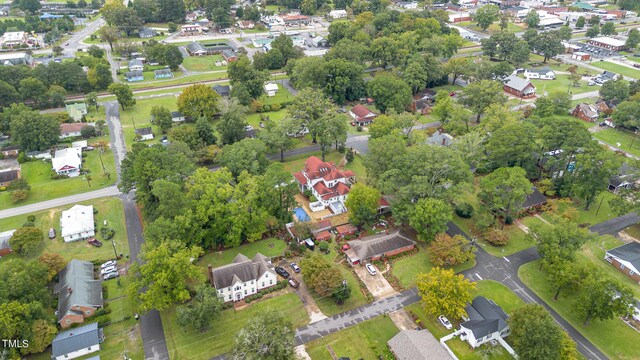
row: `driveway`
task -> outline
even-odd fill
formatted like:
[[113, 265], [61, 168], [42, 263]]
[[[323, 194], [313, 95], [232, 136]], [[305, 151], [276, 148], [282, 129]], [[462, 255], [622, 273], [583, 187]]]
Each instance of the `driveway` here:
[[290, 267], [291, 262], [283, 260], [277, 264], [285, 269], [292, 275], [290, 276], [301, 284], [297, 289], [293, 289], [299, 297], [303, 304], [308, 314], [310, 319], [310, 324], [327, 318], [322, 312], [319, 308], [313, 296], [308, 288], [304, 282], [301, 273], [295, 273]]
[[413, 320], [404, 308], [388, 313], [389, 317], [400, 330], [415, 330], [417, 326]]
[[391, 286], [380, 272], [379, 268], [376, 275], [372, 275], [368, 272], [364, 266], [355, 266], [354, 269], [359, 278], [363, 281], [376, 300], [391, 296], [398, 294]]

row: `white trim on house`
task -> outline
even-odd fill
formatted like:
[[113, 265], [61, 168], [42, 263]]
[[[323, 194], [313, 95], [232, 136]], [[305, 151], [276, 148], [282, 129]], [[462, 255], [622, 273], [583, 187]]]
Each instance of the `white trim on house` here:
[[62, 212], [60, 220], [61, 234], [65, 242], [70, 242], [90, 238], [95, 236], [95, 226], [94, 221], [93, 206], [91, 205], [86, 206], [77, 204], [68, 210]]

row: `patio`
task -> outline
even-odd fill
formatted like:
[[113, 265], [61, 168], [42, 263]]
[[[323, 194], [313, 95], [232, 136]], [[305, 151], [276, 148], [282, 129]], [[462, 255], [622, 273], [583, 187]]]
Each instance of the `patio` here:
[[338, 215], [334, 215], [330, 210], [326, 208], [322, 210], [314, 212], [310, 210], [309, 201], [306, 197], [299, 193], [294, 196], [299, 206], [302, 207], [307, 214], [311, 219], [311, 221], [316, 222], [326, 219], [330, 220], [333, 227], [334, 226], [344, 224], [348, 222], [348, 212], [343, 213]]

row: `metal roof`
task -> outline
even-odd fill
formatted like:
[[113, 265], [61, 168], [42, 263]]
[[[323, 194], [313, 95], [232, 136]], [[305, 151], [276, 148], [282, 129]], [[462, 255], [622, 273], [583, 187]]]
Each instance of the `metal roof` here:
[[52, 353], [53, 357], [62, 356], [78, 350], [87, 348], [87, 347], [99, 345], [102, 334], [101, 335], [102, 329], [99, 329], [97, 323], [92, 323], [87, 325], [61, 332], [52, 340]]

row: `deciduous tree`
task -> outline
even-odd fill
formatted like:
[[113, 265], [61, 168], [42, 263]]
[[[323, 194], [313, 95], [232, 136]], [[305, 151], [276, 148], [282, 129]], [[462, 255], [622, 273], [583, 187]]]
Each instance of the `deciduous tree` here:
[[527, 304], [518, 308], [511, 313], [508, 319], [508, 323], [511, 330], [509, 337], [519, 358], [530, 360], [557, 359], [562, 359], [563, 342], [562, 330], [547, 311], [541, 305], [535, 304]]
[[623, 316], [630, 313], [634, 305], [634, 298], [631, 289], [605, 276], [595, 269], [594, 272], [585, 280], [580, 292], [574, 304], [574, 309], [584, 317], [584, 325], [587, 325], [591, 319], [606, 320], [614, 318], [616, 316]]
[[244, 170], [253, 175], [261, 174], [265, 170], [269, 163], [266, 157], [267, 147], [260, 139], [244, 139], [233, 144], [225, 146], [222, 150], [219, 159], [221, 166], [227, 167], [236, 179]]
[[206, 329], [211, 323], [221, 312], [223, 303], [216, 288], [207, 283], [199, 285], [196, 289], [196, 293], [192, 300], [187, 304], [183, 305], [177, 307], [176, 312], [177, 323], [184, 328], [192, 326], [196, 329]]
[[435, 240], [431, 242], [428, 248], [432, 263], [437, 266], [454, 266], [470, 260], [474, 258], [474, 248], [464, 236], [458, 235], [452, 237], [445, 233], [440, 233], [435, 236]]
[[41, 114], [34, 111], [23, 111], [13, 116], [10, 125], [13, 141], [18, 144], [23, 152], [47, 150], [59, 141], [60, 129], [58, 121], [53, 117]]
[[379, 202], [381, 198], [380, 192], [376, 189], [360, 183], [356, 183], [352, 188], [346, 201], [346, 205], [349, 210], [349, 221], [355, 225], [364, 227], [369, 226], [374, 222], [377, 214], [377, 210], [379, 206]]
[[9, 240], [9, 244], [11, 248], [15, 253], [26, 256], [33, 256], [40, 249], [43, 244], [43, 239], [44, 237], [41, 229], [34, 227], [23, 227], [16, 230]]
[[513, 215], [517, 213], [522, 207], [528, 195], [532, 193], [532, 185], [526, 177], [526, 172], [521, 167], [513, 167], [511, 168], [500, 168], [483, 178], [480, 183], [480, 191], [478, 197], [485, 208], [493, 212], [495, 216], [502, 214], [506, 222], [509, 222]]
[[267, 309], [251, 319], [244, 325], [236, 338], [236, 344], [231, 357], [232, 360], [292, 360], [296, 358], [294, 350], [295, 342], [294, 334], [295, 330], [289, 320], [286, 320], [282, 313], [272, 309]]
[[424, 198], [419, 200], [418, 200], [409, 218], [409, 224], [417, 231], [419, 240], [426, 242], [430, 242], [434, 239], [436, 235], [445, 232], [447, 228], [447, 224], [453, 217], [453, 209], [441, 199]]
[[43, 253], [38, 259], [39, 262], [47, 267], [48, 271], [48, 278], [49, 282], [52, 279], [66, 266], [67, 262], [60, 254], [54, 253]]
[[178, 108], [183, 115], [196, 119], [204, 117], [210, 120], [216, 115], [217, 115], [220, 109], [220, 95], [209, 86], [202, 84], [195, 84], [186, 88], [179, 96], [177, 102]]
[[475, 289], [475, 284], [471, 282], [462, 275], [456, 275], [453, 270], [434, 267], [428, 274], [422, 273], [418, 274], [416, 283], [421, 300], [422, 305], [426, 313], [436, 316], [443, 315], [451, 319], [459, 319], [467, 315], [465, 309], [467, 305], [471, 300], [471, 291]]
[[136, 100], [133, 95], [133, 93], [131, 89], [128, 85], [119, 83], [114, 83], [108, 86], [108, 91], [115, 95], [118, 102], [121, 106], [124, 111], [125, 106], [133, 106], [136, 104]]
[[231, 144], [245, 138], [246, 132], [245, 128], [246, 124], [246, 115], [247, 108], [239, 103], [235, 98], [222, 103], [220, 119], [217, 125], [217, 129], [220, 135], [220, 140], [222, 145]]
[[498, 20], [500, 14], [500, 10], [498, 6], [492, 4], [488, 4], [481, 7], [477, 10], [474, 16], [474, 20], [482, 30], [485, 30], [493, 23]]
[[394, 110], [398, 113], [405, 111], [406, 107], [412, 102], [411, 94], [411, 90], [407, 84], [395, 75], [390, 73], [380, 73], [373, 78], [367, 85], [367, 91], [370, 96], [375, 99], [377, 108], [384, 113], [388, 110]]
[[503, 93], [503, 85], [497, 81], [483, 80], [479, 82], [469, 84], [465, 89], [462, 96], [461, 101], [464, 105], [468, 106], [477, 116], [477, 120], [479, 123], [481, 117], [488, 106], [492, 104], [503, 104], [506, 102], [506, 98]]

